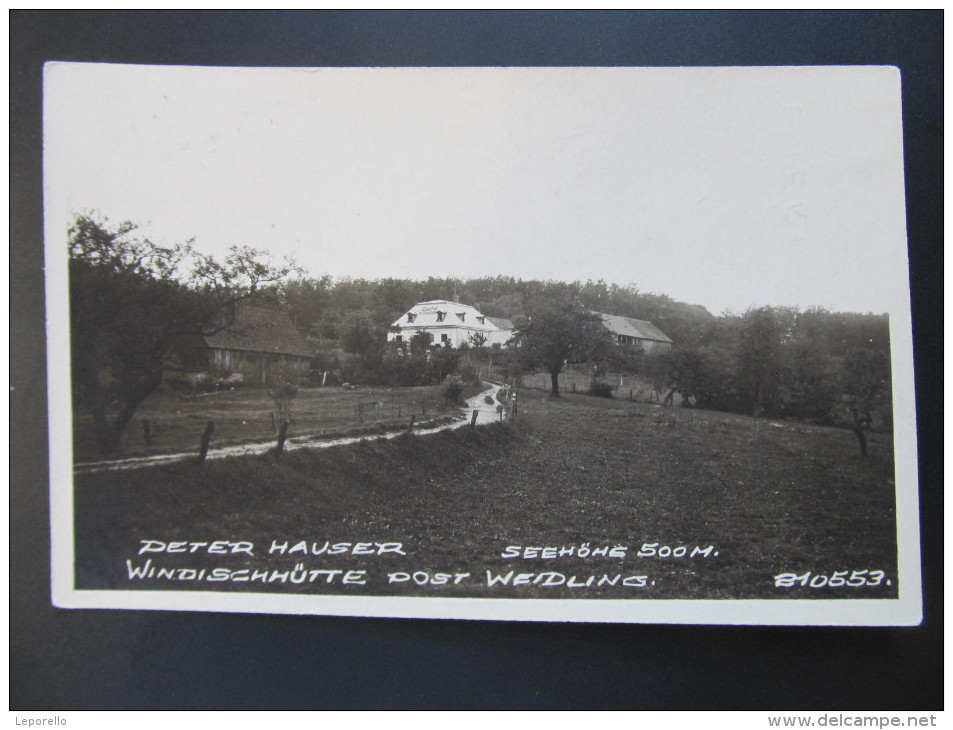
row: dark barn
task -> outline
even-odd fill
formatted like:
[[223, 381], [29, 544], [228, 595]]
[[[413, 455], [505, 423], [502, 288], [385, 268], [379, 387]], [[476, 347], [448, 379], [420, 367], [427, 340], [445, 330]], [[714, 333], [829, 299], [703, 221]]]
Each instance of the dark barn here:
[[205, 373], [211, 378], [252, 386], [268, 386], [282, 380], [305, 381], [310, 375], [312, 351], [286, 314], [278, 310], [259, 306], [243, 305], [237, 310], [234, 323], [228, 328], [209, 336], [184, 338], [176, 349], [174, 360], [167, 372], [166, 381], [193, 381]]

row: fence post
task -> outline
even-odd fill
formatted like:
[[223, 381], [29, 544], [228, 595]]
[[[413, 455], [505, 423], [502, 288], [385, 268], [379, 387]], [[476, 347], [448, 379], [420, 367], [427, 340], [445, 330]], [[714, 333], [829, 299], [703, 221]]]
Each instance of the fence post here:
[[426, 416], [426, 412], [427, 404], [426, 398], [425, 398], [423, 399], [422, 400], [422, 415]]
[[471, 428], [475, 427], [478, 415], [478, 410], [474, 409], [472, 413], [470, 424]]
[[414, 427], [415, 421], [415, 416], [413, 413], [410, 418], [410, 420], [408, 428], [408, 432], [412, 432]]
[[283, 420], [279, 429], [275, 456], [280, 457], [283, 452], [285, 442], [289, 425], [289, 420]]
[[152, 425], [149, 419], [143, 419], [142, 424], [143, 434], [146, 445], [152, 447]]
[[575, 393], [576, 391], [576, 384], [574, 380], [572, 383], [572, 393]]
[[200, 463], [204, 462], [207, 456], [210, 442], [215, 426], [214, 421], [208, 421], [201, 438], [200, 450], [198, 459]]
[[633, 392], [631, 388], [629, 391], [629, 400], [632, 401], [633, 399]]
[[515, 418], [517, 414], [518, 410], [518, 403], [517, 396], [516, 392], [513, 392], [512, 397], [512, 417]]

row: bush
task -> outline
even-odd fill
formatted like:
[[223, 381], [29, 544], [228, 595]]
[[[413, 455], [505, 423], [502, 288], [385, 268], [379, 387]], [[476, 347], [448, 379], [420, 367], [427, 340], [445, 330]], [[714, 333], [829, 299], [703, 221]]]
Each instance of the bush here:
[[444, 400], [449, 405], [465, 403], [463, 396], [466, 385], [463, 379], [457, 374], [447, 376], [442, 385]]
[[458, 372], [465, 384], [476, 385], [481, 386], [482, 382], [477, 369], [469, 365], [463, 365], [459, 367]]
[[341, 359], [336, 351], [331, 349], [323, 349], [318, 351], [312, 356], [311, 369], [318, 371], [331, 371], [340, 369], [341, 365]]
[[424, 385], [428, 383], [429, 377], [426, 361], [422, 358], [415, 358], [408, 356], [398, 356], [385, 356], [379, 369], [377, 383], [392, 387], [402, 387]]
[[398, 348], [393, 346], [384, 354], [380, 362], [373, 362], [357, 356], [341, 355], [337, 361], [339, 365], [338, 374], [343, 381], [368, 385], [384, 385], [390, 387], [404, 387], [443, 384], [449, 375], [455, 375], [462, 380], [464, 387], [479, 386], [480, 382], [477, 370], [463, 363], [458, 350], [433, 345], [427, 350], [418, 350], [416, 355], [406, 354], [404, 348], [400, 348], [402, 354], [397, 354]]
[[278, 421], [289, 420], [291, 404], [298, 394], [298, 387], [295, 383], [288, 381], [275, 383], [269, 390], [269, 394], [276, 406]]
[[451, 348], [437, 347], [435, 346], [430, 349], [430, 354], [427, 364], [429, 382], [435, 384], [440, 384], [447, 375], [457, 372], [460, 359], [460, 352]]
[[613, 398], [613, 387], [608, 383], [594, 380], [590, 382], [588, 393], [592, 396], [608, 398]]

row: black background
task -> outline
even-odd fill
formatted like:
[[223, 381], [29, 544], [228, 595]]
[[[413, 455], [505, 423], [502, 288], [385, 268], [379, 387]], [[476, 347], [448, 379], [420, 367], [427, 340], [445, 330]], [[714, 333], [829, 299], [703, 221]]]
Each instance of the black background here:
[[[186, 12], [11, 11], [11, 444], [10, 709], [505, 709], [844, 709], [925, 710], [942, 708], [942, 428], [942, 12]], [[925, 620], [918, 628], [879, 629], [577, 625], [52, 609], [50, 604], [41, 170], [41, 68], [45, 60], [250, 66], [771, 65], [886, 64], [900, 66], [903, 85], [906, 182], [917, 379]]]

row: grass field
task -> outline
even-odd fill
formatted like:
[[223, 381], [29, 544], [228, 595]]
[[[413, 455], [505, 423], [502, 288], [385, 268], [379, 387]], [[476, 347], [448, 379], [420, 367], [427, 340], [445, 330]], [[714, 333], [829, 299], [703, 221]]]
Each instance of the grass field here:
[[[269, 456], [75, 476], [77, 588], [245, 591], [329, 594], [581, 598], [867, 598], [897, 596], [892, 442], [888, 434], [870, 434], [870, 457], [860, 457], [854, 436], [848, 431], [687, 409], [664, 409], [647, 404], [569, 394], [558, 400], [524, 389], [516, 421], [425, 436], [409, 435], [390, 441], [370, 440], [351, 446], [289, 453], [281, 461]], [[129, 579], [129, 567], [141, 567], [148, 558], [167, 571], [224, 569], [228, 580]], [[209, 554], [208, 546], [136, 555], [142, 540], [193, 542], [251, 542], [252, 551], [220, 545]], [[807, 585], [775, 587], [775, 575], [791, 572]], [[400, 550], [370, 555], [388, 543], [400, 543]], [[350, 544], [332, 555], [334, 543]], [[341, 583], [348, 570], [356, 582]], [[270, 554], [272, 543], [288, 545]]]

